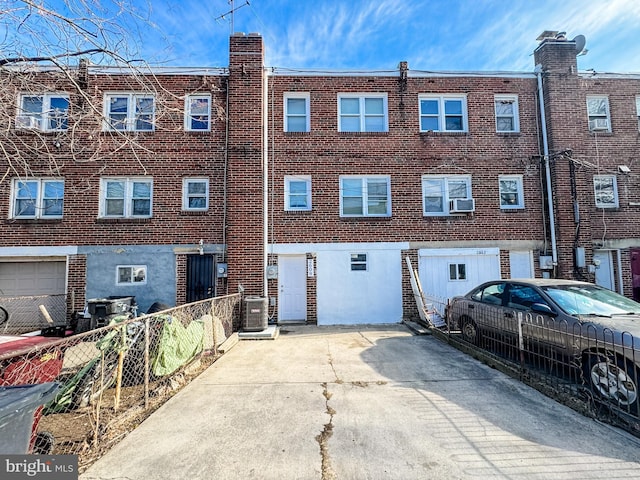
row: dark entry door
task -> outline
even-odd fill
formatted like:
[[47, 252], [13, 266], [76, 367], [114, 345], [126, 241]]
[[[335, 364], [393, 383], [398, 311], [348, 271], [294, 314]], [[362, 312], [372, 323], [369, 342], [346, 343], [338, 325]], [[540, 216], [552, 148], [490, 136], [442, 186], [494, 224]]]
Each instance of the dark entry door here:
[[186, 301], [188, 303], [216, 296], [215, 287], [215, 261], [213, 255], [187, 255], [187, 283]]
[[633, 285], [633, 299], [638, 302], [640, 302], [640, 249], [631, 249], [630, 253], [631, 259], [632, 287]]

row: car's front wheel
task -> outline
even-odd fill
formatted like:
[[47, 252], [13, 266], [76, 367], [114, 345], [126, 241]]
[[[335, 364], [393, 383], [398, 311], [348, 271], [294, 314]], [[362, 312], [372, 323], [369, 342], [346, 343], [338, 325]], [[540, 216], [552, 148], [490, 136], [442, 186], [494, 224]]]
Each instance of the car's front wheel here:
[[640, 372], [633, 364], [622, 357], [599, 353], [588, 355], [584, 368], [585, 380], [591, 389], [598, 397], [602, 398], [618, 407], [635, 415], [639, 413], [638, 383]]

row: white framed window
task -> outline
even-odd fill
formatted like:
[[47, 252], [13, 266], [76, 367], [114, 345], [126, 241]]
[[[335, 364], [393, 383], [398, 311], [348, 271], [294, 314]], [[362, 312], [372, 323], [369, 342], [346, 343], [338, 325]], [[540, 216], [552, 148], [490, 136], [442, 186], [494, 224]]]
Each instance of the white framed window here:
[[358, 217], [369, 216], [386, 217], [391, 215], [390, 182], [390, 176], [340, 176], [340, 212], [342, 217]]
[[101, 178], [100, 201], [100, 217], [109, 218], [148, 218], [152, 216], [152, 180], [148, 178]]
[[64, 190], [64, 181], [60, 179], [32, 179], [26, 180], [14, 179], [12, 186], [11, 218], [37, 219], [54, 218], [62, 218], [63, 214]]
[[116, 268], [116, 285], [143, 285], [147, 283], [147, 265], [118, 265]]
[[514, 133], [519, 132], [519, 120], [518, 99], [518, 95], [495, 95], [494, 97], [496, 128], [497, 133]]
[[430, 131], [439, 132], [466, 132], [468, 128], [466, 96], [449, 94], [443, 95], [419, 94], [420, 118], [420, 132], [426, 132]]
[[350, 256], [350, 271], [368, 271], [367, 255], [366, 253], [352, 253]]
[[451, 263], [448, 265], [449, 271], [449, 281], [467, 281], [466, 268], [466, 264], [462, 263]]
[[636, 112], [638, 123], [638, 129], [640, 132], [640, 96], [637, 96], [636, 99]]
[[183, 193], [182, 210], [187, 211], [206, 211], [209, 207], [209, 179], [205, 178], [183, 178]]
[[423, 208], [423, 215], [428, 216], [442, 216], [452, 214], [451, 205], [456, 199], [472, 201], [471, 182], [471, 176], [463, 175], [446, 176], [434, 175], [423, 175], [422, 180]]
[[310, 132], [310, 93], [284, 93], [284, 112], [283, 116], [284, 120], [284, 132]]
[[285, 183], [284, 187], [285, 195], [285, 211], [308, 211], [312, 209], [311, 200], [311, 176], [285, 176]]
[[520, 209], [524, 208], [523, 178], [522, 175], [501, 175], [499, 178], [499, 184], [500, 206], [501, 209]]
[[590, 95], [586, 97], [588, 117], [589, 131], [596, 131], [611, 132], [611, 126], [609, 106], [609, 101], [607, 96], [602, 96]]
[[127, 93], [111, 93], [105, 94], [104, 107], [104, 115], [106, 120], [103, 129], [108, 130], [133, 131], [153, 131], [155, 128], [154, 122], [155, 118], [155, 100], [154, 96], [149, 94]]
[[185, 100], [185, 124], [184, 126], [186, 131], [211, 131], [211, 95], [188, 95]]
[[373, 94], [338, 94], [338, 101], [339, 132], [388, 132], [387, 104], [387, 94]]
[[596, 207], [601, 208], [617, 208], [619, 204], [617, 186], [617, 180], [615, 175], [594, 175], [593, 180], [594, 184], [595, 200]]
[[16, 129], [34, 129], [46, 132], [67, 130], [68, 126], [69, 102], [69, 94], [48, 93], [39, 95], [25, 94], [20, 95], [18, 108], [16, 119]]

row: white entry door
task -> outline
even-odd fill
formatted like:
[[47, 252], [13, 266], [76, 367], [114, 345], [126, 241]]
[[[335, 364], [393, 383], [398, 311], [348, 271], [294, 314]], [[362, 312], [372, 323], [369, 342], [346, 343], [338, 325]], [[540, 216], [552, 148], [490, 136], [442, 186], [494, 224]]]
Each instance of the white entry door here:
[[279, 287], [278, 296], [279, 301], [278, 312], [278, 321], [287, 322], [287, 321], [306, 322], [307, 316], [306, 277], [306, 255], [280, 255], [278, 258], [278, 283]]
[[611, 251], [603, 250], [594, 251], [593, 256], [593, 260], [596, 265], [595, 274], [595, 283], [605, 288], [615, 291], [615, 283], [613, 273], [613, 265]]

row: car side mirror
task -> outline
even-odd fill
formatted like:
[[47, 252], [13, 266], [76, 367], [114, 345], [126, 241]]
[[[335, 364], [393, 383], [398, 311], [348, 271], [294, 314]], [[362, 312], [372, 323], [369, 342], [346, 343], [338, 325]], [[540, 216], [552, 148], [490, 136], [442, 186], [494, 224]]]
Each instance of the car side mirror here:
[[535, 303], [531, 305], [531, 310], [534, 312], [551, 316], [555, 317], [558, 314], [552, 310], [547, 304], [539, 303]]

